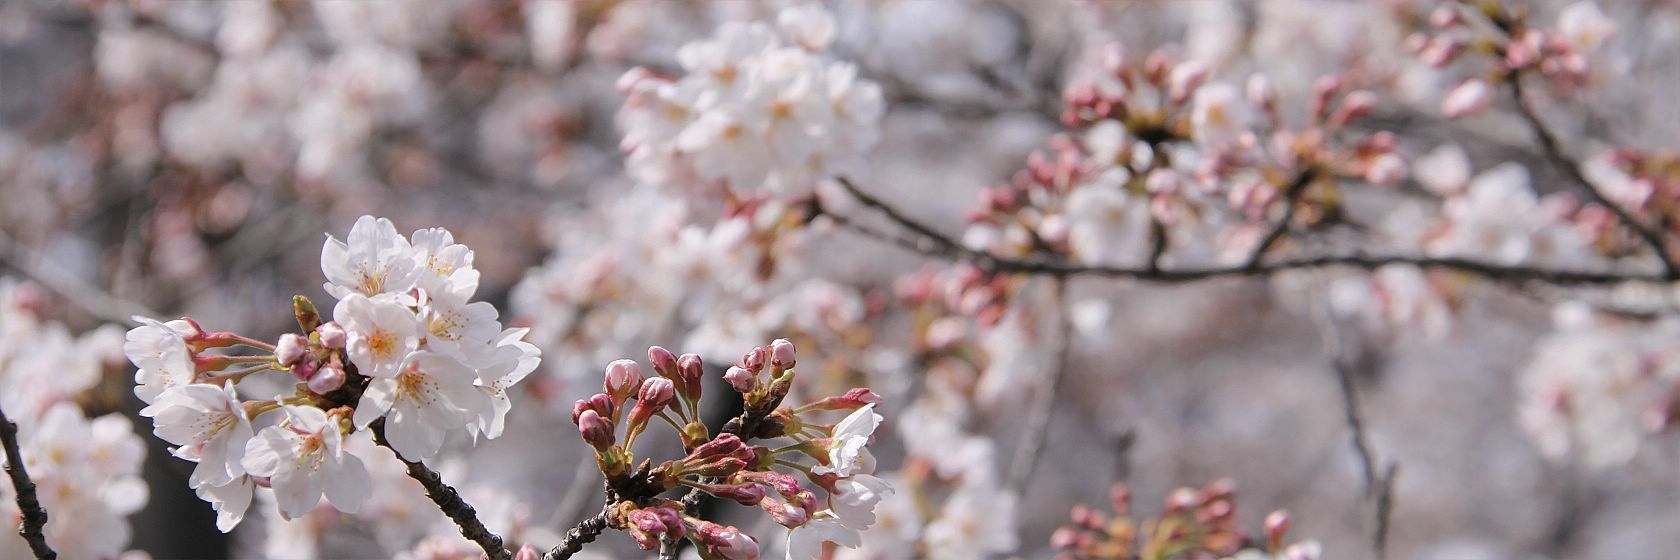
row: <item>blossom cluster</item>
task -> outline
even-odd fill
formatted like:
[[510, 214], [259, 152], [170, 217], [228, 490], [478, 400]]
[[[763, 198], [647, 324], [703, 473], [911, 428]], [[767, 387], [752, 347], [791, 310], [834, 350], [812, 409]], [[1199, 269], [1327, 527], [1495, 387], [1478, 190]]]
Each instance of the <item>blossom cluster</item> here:
[[[298, 295], [292, 311], [304, 334], [287, 333], [271, 344], [230, 332], [207, 332], [190, 318], [162, 322], [137, 316], [142, 325], [128, 331], [123, 350], [137, 368], [135, 394], [148, 405], [140, 414], [153, 419], [155, 435], [173, 444], [176, 457], [197, 463], [188, 484], [218, 510], [218, 529], [229, 531], [242, 520], [257, 487], [270, 488], [282, 518], [300, 517], [315, 509], [323, 494], [341, 512], [356, 513], [369, 497], [370, 477], [361, 457], [349, 451], [354, 436], [374, 428], [406, 462], [432, 460], [450, 432], [497, 438], [512, 402], [505, 391], [536, 368], [540, 351], [521, 340], [523, 329], [503, 329], [491, 304], [471, 301], [479, 283], [472, 252], [441, 228], [419, 230], [410, 238], [400, 235], [389, 220], [362, 216], [344, 241], [328, 237], [320, 256], [326, 291], [339, 300], [325, 323], [311, 301]], [[286, 371], [295, 383], [289, 392], [243, 401], [235, 385], [251, 375]], [[253, 356], [227, 352], [240, 346], [261, 351]], [[263, 416], [278, 417], [278, 423], [260, 427]]]
[[[0, 381], [6, 388], [0, 399], [8, 418], [18, 425], [19, 449], [42, 506], [50, 513], [52, 521], [44, 530], [47, 542], [67, 558], [102, 558], [118, 556], [129, 544], [133, 532], [126, 518], [147, 504], [150, 492], [139, 474], [146, 450], [128, 417], [111, 410], [98, 389], [99, 381], [120, 356], [120, 333], [104, 328], [78, 337], [70, 334], [65, 324], [40, 318], [46, 299], [40, 287], [0, 277]], [[0, 519], [15, 528], [21, 516], [10, 477], [0, 477]], [[31, 554], [15, 530], [0, 538], [0, 556], [22, 558]]]
[[622, 146], [629, 154], [627, 165], [632, 178], [652, 183], [704, 187], [721, 185], [730, 190], [790, 193], [808, 192], [816, 181], [857, 166], [862, 155], [876, 142], [877, 124], [884, 111], [880, 87], [860, 77], [854, 64], [824, 60], [824, 55], [836, 36], [834, 18], [818, 5], [795, 5], [779, 12], [776, 29], [762, 22], [724, 24], [711, 39], [684, 45], [676, 54], [683, 74], [672, 78], [644, 68], [633, 69], [619, 81], [628, 98], [621, 116], [625, 131]]
[[1131, 489], [1124, 484], [1117, 484], [1110, 489], [1111, 514], [1081, 504], [1072, 510], [1070, 524], [1058, 529], [1052, 538], [1052, 544], [1065, 560], [1118, 560], [1132, 558], [1182, 557], [1187, 558], [1222, 558], [1228, 560], [1316, 560], [1322, 557], [1322, 547], [1314, 540], [1285, 545], [1284, 541], [1291, 520], [1285, 511], [1275, 511], [1265, 516], [1262, 538], [1256, 538], [1243, 534], [1236, 517], [1235, 485], [1229, 480], [1218, 480], [1200, 489], [1180, 488], [1167, 496], [1161, 513], [1156, 517], [1140, 516], [1131, 507]]
[[1616, 24], [1592, 1], [1573, 2], [1560, 11], [1554, 26], [1549, 28], [1530, 25], [1526, 10], [1499, 2], [1439, 3], [1429, 15], [1429, 29], [1412, 34], [1405, 39], [1407, 47], [1422, 61], [1436, 68], [1443, 68], [1464, 60], [1472, 60], [1484, 68], [1484, 73], [1461, 80], [1442, 96], [1440, 110], [1446, 116], [1456, 118], [1472, 116], [1485, 112], [1492, 106], [1502, 81], [1515, 79], [1520, 72], [1534, 71], [1546, 77], [1550, 83], [1562, 89], [1580, 88], [1590, 80], [1592, 70], [1606, 67], [1602, 62], [1595, 66], [1594, 58], [1616, 30]]
[[1338, 75], [1325, 75], [1315, 82], [1302, 124], [1292, 124], [1293, 108], [1281, 106], [1276, 89], [1265, 74], [1250, 75], [1243, 87], [1219, 80], [1204, 63], [1159, 49], [1140, 59], [1115, 43], [1103, 47], [1091, 76], [1066, 88], [1061, 123], [1074, 130], [1052, 137], [1049, 150], [1034, 152], [1008, 183], [983, 190], [979, 207], [971, 211], [964, 241], [969, 247], [1009, 256], [1042, 253], [1067, 256], [1084, 263], [1125, 266], [1233, 264], [1266, 247], [1260, 247], [1271, 216], [1292, 205], [1301, 209], [1281, 211], [1282, 216], [1309, 225], [1334, 220], [1338, 196], [1337, 178], [1349, 178], [1386, 186], [1404, 179], [1407, 167], [1392, 133], [1363, 134], [1351, 142], [1352, 124], [1376, 108], [1377, 95]]
[[[628, 532], [641, 548], [652, 551], [665, 543], [687, 538], [707, 559], [752, 560], [760, 556], [759, 540], [737, 528], [696, 517], [683, 502], [657, 497], [664, 492], [681, 487], [763, 510], [774, 522], [786, 528], [786, 555], [791, 560], [821, 559], [825, 542], [855, 549], [862, 544], [858, 533], [876, 522], [875, 507], [893, 488], [884, 480], [873, 475], [877, 464], [868, 447], [882, 418], [874, 409], [882, 399], [867, 388], [858, 388], [797, 407], [782, 404], [794, 386], [797, 357], [793, 343], [782, 339], [754, 348], [721, 376], [743, 402], [744, 412], [715, 433], [701, 420], [700, 402], [708, 375], [698, 354], [676, 355], [658, 345], [648, 349], [648, 363], [658, 376], [648, 378], [635, 360], [617, 360], [606, 367], [602, 392], [575, 402], [572, 417], [583, 440], [595, 449], [597, 463], [617, 501], [605, 511], [609, 526]], [[681, 458], [637, 465], [634, 444], [655, 417], [673, 429], [685, 454]], [[838, 412], [849, 412], [836, 423], [824, 425], [819, 418]]]

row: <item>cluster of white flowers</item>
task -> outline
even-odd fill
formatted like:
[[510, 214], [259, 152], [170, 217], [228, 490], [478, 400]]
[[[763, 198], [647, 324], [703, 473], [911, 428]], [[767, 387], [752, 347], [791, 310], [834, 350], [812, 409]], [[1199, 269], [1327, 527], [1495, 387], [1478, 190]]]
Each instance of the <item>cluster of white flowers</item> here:
[[[176, 445], [175, 456], [199, 463], [188, 483], [219, 510], [218, 527], [226, 532], [241, 521], [256, 486], [271, 487], [282, 517], [291, 518], [314, 510], [324, 493], [338, 510], [354, 514], [369, 496], [369, 476], [361, 457], [345, 451], [348, 437], [382, 418], [390, 446], [408, 461], [425, 461], [437, 455], [448, 432], [462, 431], [476, 439], [500, 437], [511, 402], [506, 391], [536, 368], [540, 352], [522, 339], [525, 329], [503, 329], [491, 304], [471, 301], [479, 283], [472, 252], [441, 228], [420, 230], [405, 239], [389, 220], [362, 216], [344, 241], [329, 237], [321, 254], [326, 291], [339, 299], [330, 321], [305, 337], [290, 333], [271, 346], [230, 333], [206, 333], [186, 319], [162, 323], [140, 317], [142, 325], [129, 331], [124, 350], [138, 369], [135, 393], [149, 405], [141, 414], [153, 418], [156, 435]], [[233, 385], [245, 376], [266, 370], [289, 370], [299, 383], [297, 396], [242, 403]], [[204, 352], [237, 344], [264, 348], [271, 356], [237, 357]], [[282, 411], [281, 422], [254, 431], [252, 421], [267, 411]], [[254, 367], [217, 376], [210, 373], [230, 363], [255, 363]], [[353, 405], [353, 415], [333, 406]], [[340, 394], [353, 402], [330, 400]]]
[[1460, 148], [1447, 144], [1418, 162], [1420, 182], [1443, 197], [1440, 228], [1427, 234], [1423, 246], [1432, 255], [1476, 257], [1503, 264], [1523, 263], [1573, 265], [1592, 262], [1594, 257], [1585, 227], [1572, 220], [1577, 206], [1568, 195], [1538, 196], [1531, 186], [1526, 168], [1513, 163], [1504, 164], [1471, 177], [1467, 174], [1468, 165]]
[[[19, 426], [19, 447], [29, 474], [38, 487], [37, 496], [52, 518], [45, 530], [47, 541], [65, 558], [115, 558], [129, 543], [132, 534], [126, 517], [140, 509], [148, 501], [149, 491], [139, 476], [146, 450], [129, 419], [117, 412], [91, 418], [75, 403], [95, 388], [121, 344], [116, 330], [101, 329], [76, 338], [60, 323], [41, 320], [31, 309], [41, 302], [39, 288], [0, 278], [0, 384], [6, 388], [0, 402], [8, 417]], [[0, 477], [0, 518], [14, 526], [21, 517], [10, 477]], [[0, 536], [0, 556], [11, 558], [30, 557], [28, 546], [15, 530]]]
[[836, 27], [830, 15], [815, 6], [797, 6], [784, 9], [778, 17], [780, 32], [763, 22], [724, 24], [712, 39], [685, 45], [676, 53], [684, 74], [672, 80], [640, 67], [625, 75], [620, 85], [630, 95], [621, 116], [625, 134], [622, 145], [629, 153], [628, 170], [632, 177], [652, 183], [703, 186], [720, 184], [739, 191], [808, 192], [814, 182], [855, 167], [862, 155], [875, 144], [884, 107], [879, 86], [858, 76], [857, 68], [849, 63], [827, 61], [821, 56], [835, 37]]
[[1519, 377], [1520, 402], [1516, 419], [1546, 457], [1557, 461], [1579, 460], [1586, 466], [1599, 469], [1623, 465], [1635, 457], [1648, 434], [1670, 427], [1680, 416], [1680, 356], [1671, 343], [1680, 333], [1680, 321], [1666, 319], [1645, 325], [1597, 315], [1581, 303], [1560, 304], [1553, 314], [1556, 331], [1537, 342], [1532, 356]]

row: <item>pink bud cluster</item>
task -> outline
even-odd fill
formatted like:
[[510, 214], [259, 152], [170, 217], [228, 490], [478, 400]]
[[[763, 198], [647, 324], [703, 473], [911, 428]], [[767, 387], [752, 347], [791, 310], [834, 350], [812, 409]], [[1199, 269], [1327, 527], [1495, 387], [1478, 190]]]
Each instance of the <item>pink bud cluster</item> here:
[[1125, 484], [1117, 484], [1110, 491], [1111, 512], [1106, 513], [1081, 504], [1072, 509], [1069, 523], [1052, 534], [1051, 543], [1062, 560], [1103, 560], [1146, 556], [1151, 551], [1171, 550], [1188, 557], [1258, 557], [1285, 560], [1316, 560], [1321, 557], [1321, 548], [1314, 540], [1285, 546], [1284, 541], [1290, 522], [1289, 514], [1281, 510], [1270, 513], [1264, 518], [1261, 539], [1243, 534], [1237, 521], [1234, 487], [1229, 480], [1218, 480], [1200, 489], [1180, 488], [1169, 494], [1160, 514], [1155, 517], [1140, 517], [1131, 508], [1131, 491]]
[[1508, 6], [1501, 2], [1482, 2], [1474, 4], [1441, 3], [1429, 16], [1429, 29], [1409, 35], [1405, 42], [1411, 53], [1433, 68], [1445, 68], [1467, 58], [1486, 66], [1486, 75], [1465, 78], [1447, 92], [1441, 102], [1441, 113], [1451, 118], [1467, 117], [1485, 112], [1496, 98], [1497, 82], [1516, 78], [1520, 72], [1533, 71], [1548, 78], [1553, 85], [1565, 90], [1584, 86], [1590, 78], [1595, 55], [1615, 33], [1615, 24], [1591, 0], [1570, 4], [1561, 12], [1553, 28], [1545, 28], [1532, 25], [1525, 10]]
[[[758, 540], [735, 529], [686, 514], [684, 505], [657, 497], [677, 487], [761, 509], [773, 521], [789, 529], [789, 547], [820, 548], [823, 541], [855, 546], [855, 533], [874, 522], [873, 506], [892, 488], [871, 474], [876, 464], [867, 447], [880, 420], [873, 407], [882, 400], [867, 388], [857, 388], [795, 408], [781, 404], [791, 390], [798, 358], [794, 343], [782, 338], [746, 352], [722, 377], [743, 400], [745, 411], [715, 433], [700, 418], [698, 404], [705, 373], [700, 357], [691, 353], [679, 357], [659, 346], [648, 349], [649, 362], [658, 377], [645, 378], [638, 363], [627, 359], [613, 362], [605, 369], [602, 392], [574, 403], [572, 418], [584, 440], [595, 449], [597, 462], [619, 502], [614, 507], [609, 526], [625, 530], [642, 549], [655, 549], [663, 542], [687, 538], [709, 558], [749, 559], [758, 557]], [[655, 416], [674, 429], [685, 450], [681, 458], [657, 463], [638, 461], [633, 443]], [[821, 424], [820, 417], [835, 411], [848, 411], [847, 417], [832, 425]], [[775, 446], [751, 446], [749, 440], [763, 440]]]

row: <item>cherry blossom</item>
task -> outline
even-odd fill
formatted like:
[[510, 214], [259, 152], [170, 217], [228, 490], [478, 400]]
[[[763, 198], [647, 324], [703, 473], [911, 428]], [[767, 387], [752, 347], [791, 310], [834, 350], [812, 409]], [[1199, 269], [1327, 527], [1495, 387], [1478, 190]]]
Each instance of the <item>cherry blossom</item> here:
[[341, 511], [354, 513], [368, 497], [369, 476], [361, 460], [343, 449], [344, 435], [339, 422], [314, 407], [285, 406], [286, 422], [282, 425], [267, 427], [257, 432], [245, 450], [244, 466], [251, 476], [268, 477], [283, 518], [301, 517], [313, 510], [323, 494]]

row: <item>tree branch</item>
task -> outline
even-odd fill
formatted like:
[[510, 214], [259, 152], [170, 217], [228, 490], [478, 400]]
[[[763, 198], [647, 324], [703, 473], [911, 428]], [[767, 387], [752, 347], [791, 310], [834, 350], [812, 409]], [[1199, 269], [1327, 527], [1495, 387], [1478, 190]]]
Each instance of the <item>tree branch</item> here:
[[1300, 173], [1284, 188], [1282, 199], [1285, 204], [1283, 214], [1267, 233], [1254, 248], [1244, 264], [1245, 268], [1256, 269], [1261, 265], [1264, 255], [1270, 247], [1283, 237], [1288, 230], [1295, 213], [1298, 199], [1315, 176], [1311, 169]]
[[[419, 482], [425, 489], [429, 498], [458, 526], [463, 536], [479, 545], [484, 551], [490, 560], [511, 560], [512, 554], [505, 548], [503, 538], [486, 529], [477, 516], [475, 509], [461, 497], [458, 491], [444, 482], [439, 474], [422, 463], [408, 461], [392, 448], [393, 454], [405, 465], [408, 476]], [[379, 419], [370, 425], [376, 444], [390, 449], [384, 430], [384, 419]]]
[[1499, 264], [1466, 258], [1404, 255], [1370, 255], [1359, 252], [1317, 255], [1278, 260], [1252, 267], [1243, 265], [1170, 270], [1146, 267], [1138, 268], [1078, 264], [1058, 258], [1029, 257], [1010, 258], [968, 248], [925, 225], [910, 218], [878, 199], [860, 190], [846, 178], [838, 178], [839, 184], [863, 205], [881, 213], [898, 226], [918, 235], [916, 240], [901, 239], [874, 230], [818, 208], [842, 226], [930, 257], [967, 262], [987, 271], [1058, 276], [1093, 276], [1167, 283], [1196, 281], [1224, 277], [1269, 276], [1283, 271], [1341, 266], [1370, 270], [1393, 264], [1411, 265], [1423, 268], [1454, 270], [1483, 277], [1489, 280], [1514, 284], [1530, 281], [1540, 281], [1561, 285], [1590, 284], [1618, 284], [1628, 282], [1667, 282], [1667, 275], [1622, 271], [1566, 270]]
[[1620, 205], [1608, 199], [1585, 175], [1579, 163], [1564, 153], [1561, 143], [1556, 134], [1541, 118], [1524, 93], [1520, 72], [1511, 72], [1505, 77], [1519, 112], [1539, 142], [1544, 154], [1549, 161], [1573, 181], [1580, 185], [1590, 200], [1609, 209], [1619, 220], [1650, 246], [1654, 254], [1660, 261], [1664, 271], [1663, 278], [1667, 280], [1680, 279], [1680, 269], [1671, 258], [1660, 233], [1647, 227]]
[[44, 534], [44, 527], [48, 520], [48, 514], [38, 501], [37, 487], [27, 473], [24, 461], [18, 446], [17, 425], [6, 417], [3, 410], [0, 410], [0, 442], [3, 442], [6, 464], [5, 470], [10, 477], [16, 494], [16, 500], [22, 516], [22, 521], [18, 531], [38, 560], [52, 560], [57, 558], [57, 554], [49, 545]]
[[594, 541], [608, 526], [607, 516], [610, 503], [599, 513], [586, 519], [567, 531], [560, 543], [543, 556], [543, 560], [565, 560], [570, 558], [588, 544]]
[[1012, 461], [1008, 476], [1008, 487], [1018, 496], [1022, 495], [1029, 481], [1045, 444], [1059, 386], [1065, 374], [1072, 339], [1070, 311], [1064, 302], [1067, 278], [1053, 277], [1051, 287], [1053, 306], [1057, 311], [1055, 341], [1051, 361], [1035, 391], [1028, 413], [1026, 428]]

